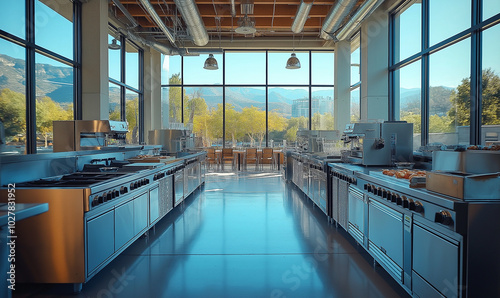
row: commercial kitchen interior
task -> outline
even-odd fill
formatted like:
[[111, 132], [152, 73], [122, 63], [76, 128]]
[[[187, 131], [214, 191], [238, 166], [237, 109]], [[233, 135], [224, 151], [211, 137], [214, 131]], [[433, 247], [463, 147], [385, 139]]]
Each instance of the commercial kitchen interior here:
[[[129, 123], [128, 144], [148, 144], [148, 131], [187, 126], [197, 135], [198, 147], [272, 147], [285, 149], [296, 145], [296, 132], [303, 130], [343, 130], [350, 122], [384, 120], [413, 122], [413, 150], [430, 145], [488, 146], [500, 142], [500, 57], [498, 53], [500, 30], [500, 3], [496, 0], [354, 0], [350, 1], [234, 0], [4, 0], [0, 4], [0, 163], [7, 163], [10, 157], [34, 160], [36, 155], [52, 156], [52, 120], [121, 120]], [[266, 164], [262, 169], [237, 170], [230, 167], [213, 167], [205, 172], [205, 183], [155, 225], [147, 234], [139, 238], [84, 285], [80, 293], [74, 294], [70, 285], [50, 284], [19, 284], [13, 296], [156, 297], [398, 297], [411, 296], [349, 233], [332, 221], [275, 167]], [[24, 181], [22, 169], [0, 170], [0, 186]], [[243, 133], [234, 130], [239, 122], [232, 115], [248, 111]], [[300, 69], [285, 69], [293, 52], [300, 61]], [[440, 292], [445, 296], [459, 296], [450, 285], [450, 292]], [[264, 129], [256, 133], [250, 130], [256, 122]], [[210, 54], [217, 60], [217, 70], [208, 58]], [[58, 163], [49, 172], [57, 171]]]

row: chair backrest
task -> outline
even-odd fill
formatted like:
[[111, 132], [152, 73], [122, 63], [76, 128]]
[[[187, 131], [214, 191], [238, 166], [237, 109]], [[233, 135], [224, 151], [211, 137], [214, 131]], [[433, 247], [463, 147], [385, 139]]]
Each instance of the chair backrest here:
[[232, 158], [233, 154], [233, 149], [231, 148], [223, 148], [222, 151], [222, 156], [225, 157], [231, 156]]
[[215, 154], [215, 148], [206, 148], [207, 154]]
[[249, 158], [256, 158], [257, 156], [257, 149], [255, 148], [247, 148], [246, 151], [246, 156], [247, 160]]
[[273, 153], [273, 149], [271, 148], [263, 148], [262, 150], [262, 154], [263, 158], [267, 158], [272, 157]]

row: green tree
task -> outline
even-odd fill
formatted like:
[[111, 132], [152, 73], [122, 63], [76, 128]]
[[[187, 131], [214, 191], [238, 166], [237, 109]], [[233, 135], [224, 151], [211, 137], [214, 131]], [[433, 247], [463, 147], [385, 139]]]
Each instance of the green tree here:
[[236, 111], [233, 105], [229, 104], [226, 104], [225, 117], [226, 123], [225, 127], [226, 135], [226, 139], [231, 136], [232, 146], [235, 147], [237, 141], [242, 139], [244, 135], [243, 128], [245, 124], [243, 119], [245, 114]]
[[330, 113], [326, 113], [322, 114], [318, 112], [313, 115], [312, 122], [312, 129], [315, 130], [321, 130], [334, 129], [334, 118], [332, 114]]
[[7, 141], [12, 141], [16, 135], [21, 135], [25, 136], [26, 130], [26, 102], [24, 94], [16, 92], [6, 88], [3, 88], [0, 93], [0, 122], [2, 122], [4, 126], [5, 134]]
[[308, 127], [308, 122], [306, 117], [302, 116], [298, 117], [288, 119], [288, 125], [287, 130], [285, 135], [287, 141], [296, 141], [296, 134], [299, 129], [307, 129]]
[[45, 147], [48, 147], [48, 139], [52, 136], [53, 130], [53, 121], [66, 120], [73, 120], [73, 107], [74, 106], [70, 105], [65, 109], [58, 103], [54, 101], [46, 96], [36, 100], [36, 121], [37, 133], [41, 134], [44, 139]]
[[138, 97], [135, 97], [134, 99], [126, 101], [125, 110], [125, 116], [128, 123], [129, 131], [126, 136], [126, 141], [130, 144], [139, 144], [139, 125], [138, 127], [139, 119], [139, 112]]
[[207, 113], [208, 109], [206, 102], [204, 98], [202, 98], [202, 93], [201, 89], [196, 91], [190, 96], [186, 96], [185, 100], [184, 111], [184, 123], [194, 123], [195, 116], [199, 116]]
[[[170, 122], [174, 122], [181, 123], [182, 121], [181, 117], [182, 117], [182, 97], [183, 92], [181, 87], [169, 87], [169, 112]], [[180, 73], [176, 74], [173, 74], [169, 81], [169, 85], [181, 85], [181, 80]]]
[[255, 146], [255, 145], [258, 140], [258, 146], [261, 147], [265, 137], [266, 131], [266, 112], [254, 106], [243, 108], [241, 114], [241, 123], [245, 133], [247, 134], [250, 139], [251, 146]]

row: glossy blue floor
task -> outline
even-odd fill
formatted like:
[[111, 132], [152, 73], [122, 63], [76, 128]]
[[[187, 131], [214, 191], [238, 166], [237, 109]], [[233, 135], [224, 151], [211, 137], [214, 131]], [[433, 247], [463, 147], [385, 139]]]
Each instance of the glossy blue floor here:
[[14, 296], [50, 297], [57, 296], [84, 297], [399, 297], [407, 295], [385, 272], [381, 267], [374, 267], [369, 256], [338, 228], [328, 223], [325, 215], [300, 193], [297, 189], [286, 183], [278, 172], [253, 173], [249, 172], [207, 173], [204, 191], [197, 191], [181, 205], [170, 213], [151, 230], [148, 237], [142, 237], [84, 286], [81, 293], [73, 295], [69, 287], [57, 285], [25, 285], [20, 287]]

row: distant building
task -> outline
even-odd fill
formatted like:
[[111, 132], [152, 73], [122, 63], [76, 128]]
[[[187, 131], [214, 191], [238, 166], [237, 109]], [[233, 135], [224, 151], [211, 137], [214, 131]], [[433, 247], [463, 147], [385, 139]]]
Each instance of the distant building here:
[[[314, 97], [311, 102], [312, 114], [318, 113], [318, 112], [322, 114], [329, 113], [333, 114], [334, 104], [332, 97]], [[292, 107], [292, 117], [302, 117], [300, 116], [309, 117], [309, 98], [303, 98], [301, 99], [297, 99], [293, 100]]]

